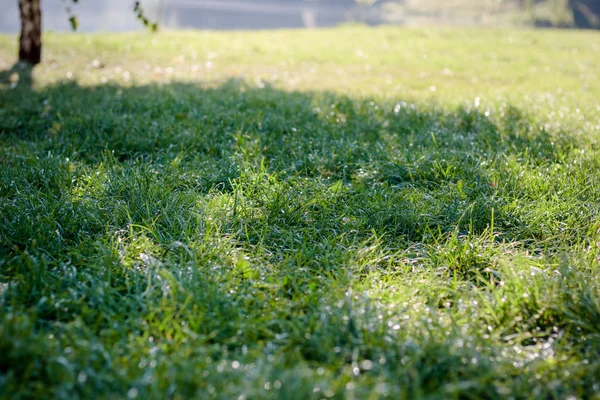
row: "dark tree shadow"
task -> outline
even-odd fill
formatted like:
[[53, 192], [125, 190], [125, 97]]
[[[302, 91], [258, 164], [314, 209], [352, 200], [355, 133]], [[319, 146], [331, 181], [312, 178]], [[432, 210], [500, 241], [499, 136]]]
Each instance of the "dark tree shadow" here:
[[[366, 190], [350, 190], [345, 195], [364, 205], [362, 210], [344, 206], [346, 199], [334, 196], [311, 205], [308, 211], [332, 215], [329, 219], [318, 219], [325, 229], [336, 231], [350, 230], [369, 236], [373, 231], [388, 235], [399, 243], [418, 242], [433, 231], [449, 232], [457, 228], [481, 233], [490, 223], [494, 208], [496, 226], [516, 223], [500, 213], [504, 199], [496, 193], [499, 182], [493, 182], [486, 166], [498, 158], [525, 155], [540, 163], [560, 163], [572, 140], [566, 134], [557, 139], [544, 129], [534, 128], [529, 117], [512, 107], [507, 107], [502, 116], [490, 117], [478, 109], [463, 107], [448, 110], [400, 98], [377, 105], [369, 99], [353, 99], [329, 92], [288, 92], [271, 87], [257, 88], [235, 79], [212, 87], [192, 82], [174, 82], [166, 84], [124, 87], [107, 84], [84, 88], [72, 82], [64, 82], [37, 90], [19, 85], [13, 90], [0, 91], [0, 145], [7, 146], [28, 142], [37, 143], [30, 151], [42, 154], [59, 154], [84, 165], [95, 166], [108, 161], [125, 164], [140, 163], [165, 168], [176, 160], [183, 159], [178, 181], [169, 183], [169, 190], [194, 190], [205, 194], [212, 191], [233, 191], [232, 185], [247, 170], [264, 168], [283, 182], [314, 178], [352, 185], [377, 187], [389, 194], [372, 200]], [[255, 202], [267, 204], [268, 215], [263, 215], [272, 226], [296, 224], [300, 228], [315, 229], [315, 221], [305, 218], [304, 202], [310, 202], [310, 191], [291, 184], [278, 199], [257, 187]], [[278, 240], [276, 234], [250, 230], [245, 238], [252, 243]], [[31, 69], [15, 65], [15, 70], [30, 80]], [[194, 173], [195, 167], [211, 164], [204, 174]], [[140, 210], [139, 218], [144, 220], [146, 211]], [[58, 183], [48, 187], [61, 191]], [[97, 228], [104, 233], [104, 225], [100, 224]]]
[[[517, 177], [507, 182], [494, 181], [490, 175], [490, 163], [510, 176], [510, 163], [561, 163], [571, 143], [568, 136], [554, 137], [519, 110], [510, 106], [495, 114], [466, 106], [449, 109], [400, 98], [379, 103], [369, 98], [357, 99], [330, 92], [291, 92], [268, 86], [260, 89], [237, 79], [208, 85], [190, 81], [125, 87], [116, 85], [82, 86], [70, 81], [33, 89], [25, 85], [0, 91], [0, 221], [0, 263], [3, 280], [34, 276], [28, 254], [50, 254], [30, 285], [18, 284], [20, 305], [36, 310], [38, 329], [55, 332], [45, 324], [82, 321], [97, 338], [119, 313], [137, 315], [122, 332], [148, 329], [142, 325], [133, 325], [144, 318], [161, 319], [163, 294], [146, 301], [148, 293], [163, 293], [164, 282], [146, 279], [156, 273], [156, 262], [148, 257], [123, 264], [115, 239], [137, 227], [152, 227], [143, 232], [166, 260], [176, 265], [182, 289], [174, 292], [178, 302], [195, 310], [219, 310], [189, 328], [208, 340], [198, 345], [226, 343], [232, 350], [274, 340], [281, 333], [291, 332], [290, 315], [306, 323], [301, 324], [336, 340], [324, 347], [319, 340], [291, 342], [305, 360], [321, 362], [335, 356], [349, 363], [359, 342], [357, 329], [338, 314], [322, 319], [320, 299], [346, 290], [346, 271], [361, 247], [375, 236], [393, 251], [426, 242], [438, 233], [440, 241], [457, 230], [481, 233], [494, 222], [494, 229], [523, 240], [535, 235], [544, 223], [533, 221], [529, 230], [510, 228], [531, 222], [516, 211], [501, 212], [509, 194], [519, 193]], [[426, 348], [419, 362], [422, 380], [427, 387], [440, 388], [464, 356], [454, 343], [427, 341], [436, 347]], [[256, 285], [245, 277], [253, 270], [223, 268], [219, 257], [261, 245], [276, 268], [266, 266], [274, 277], [281, 272], [281, 285]], [[82, 289], [86, 295], [57, 306], [39, 300], [47, 294], [36, 286], [44, 284], [54, 288], [73, 288], [89, 275], [75, 273], [78, 268], [106, 279], [111, 290]], [[269, 330], [258, 330], [247, 324], [249, 313], [262, 312], [270, 307], [255, 306], [271, 295], [290, 300], [291, 311], [281, 307], [269, 315]], [[144, 308], [126, 308], [125, 295], [144, 299]], [[233, 296], [218, 274], [225, 274], [245, 298]], [[495, 372], [490, 363], [485, 369], [470, 363], [464, 373]], [[210, 241], [222, 238], [232, 245], [216, 251]], [[487, 394], [468, 387], [468, 396], [485, 398]], [[312, 275], [336, 277], [315, 285]], [[406, 353], [401, 349], [391, 359], [400, 360]], [[450, 354], [441, 364], [436, 354]], [[219, 229], [205, 228], [218, 219]], [[323, 296], [306, 296], [307, 291], [317, 291]], [[344, 349], [342, 356], [333, 353], [337, 347]], [[210, 198], [220, 200], [205, 208]], [[92, 269], [99, 264], [107, 274]], [[249, 326], [241, 337], [239, 326]], [[33, 354], [31, 360], [46, 359]]]
[[14, 87], [19, 86], [26, 89], [31, 89], [33, 82], [32, 72], [34, 67], [27, 63], [20, 62], [16, 62], [8, 69], [0, 71], [0, 85], [5, 85]]

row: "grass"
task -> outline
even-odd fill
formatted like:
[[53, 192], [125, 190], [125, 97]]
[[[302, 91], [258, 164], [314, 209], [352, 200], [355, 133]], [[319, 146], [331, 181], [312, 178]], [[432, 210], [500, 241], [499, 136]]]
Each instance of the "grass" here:
[[579, 32], [341, 27], [333, 30], [236, 33], [164, 32], [159, 34], [83, 35], [49, 33], [45, 37], [45, 62], [32, 72], [13, 65], [16, 37], [0, 35], [0, 67], [5, 68], [0, 98], [0, 396], [6, 398], [417, 398], [600, 398], [600, 273], [600, 81], [598, 32]]

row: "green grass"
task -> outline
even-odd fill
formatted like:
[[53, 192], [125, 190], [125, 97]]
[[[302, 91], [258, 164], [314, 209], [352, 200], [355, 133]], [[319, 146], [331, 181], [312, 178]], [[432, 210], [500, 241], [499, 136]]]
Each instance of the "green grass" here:
[[[32, 80], [18, 67], [4, 74], [0, 97], [0, 395], [5, 398], [373, 398], [556, 398], [600, 399], [600, 146], [600, 35], [594, 32], [413, 29], [346, 27], [332, 30], [235, 33], [164, 32], [159, 34], [45, 35], [45, 64], [35, 68]], [[0, 36], [0, 68], [10, 69], [16, 53], [15, 36]]]

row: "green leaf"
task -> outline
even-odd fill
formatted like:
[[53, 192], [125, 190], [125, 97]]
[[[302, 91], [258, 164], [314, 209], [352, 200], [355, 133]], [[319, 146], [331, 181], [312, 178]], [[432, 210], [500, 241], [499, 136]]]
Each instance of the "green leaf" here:
[[75, 31], [76, 31], [78, 27], [78, 21], [76, 16], [71, 16], [69, 19], [69, 21], [74, 32]]

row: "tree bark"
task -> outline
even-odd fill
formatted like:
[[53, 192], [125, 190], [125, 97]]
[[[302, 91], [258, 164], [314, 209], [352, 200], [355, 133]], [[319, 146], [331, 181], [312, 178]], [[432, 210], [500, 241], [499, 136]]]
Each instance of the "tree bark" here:
[[19, 47], [19, 60], [34, 65], [40, 63], [41, 59], [41, 17], [40, 0], [19, 0], [19, 6], [21, 21], [21, 31]]

